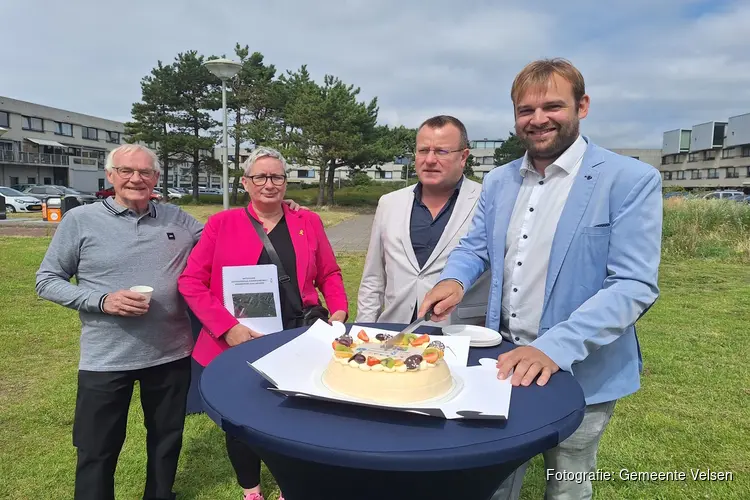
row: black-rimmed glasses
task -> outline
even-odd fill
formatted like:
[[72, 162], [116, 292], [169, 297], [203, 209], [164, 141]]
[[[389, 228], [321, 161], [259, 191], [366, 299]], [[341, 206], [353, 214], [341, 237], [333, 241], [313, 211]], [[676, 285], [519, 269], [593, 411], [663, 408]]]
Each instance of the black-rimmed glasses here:
[[243, 177], [250, 179], [255, 186], [264, 186], [269, 178], [272, 184], [276, 186], [281, 186], [286, 182], [287, 176], [285, 175], [272, 175], [258, 174], [260, 175], [248, 176]]

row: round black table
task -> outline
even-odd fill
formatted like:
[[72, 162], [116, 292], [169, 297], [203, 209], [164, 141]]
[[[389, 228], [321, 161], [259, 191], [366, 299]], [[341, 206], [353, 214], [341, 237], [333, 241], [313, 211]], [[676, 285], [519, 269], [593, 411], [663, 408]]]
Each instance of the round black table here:
[[[447, 420], [416, 414], [287, 396], [268, 389], [271, 385], [247, 365], [301, 334], [305, 327], [277, 333], [239, 345], [222, 353], [204, 369], [199, 387], [205, 413], [224, 430], [252, 446], [270, 470], [287, 500], [384, 499], [488, 499], [506, 477], [528, 459], [555, 446], [574, 432], [584, 417], [585, 402], [581, 388], [569, 372], [559, 372], [552, 376], [547, 385], [513, 388], [508, 420]], [[499, 347], [470, 348], [468, 366], [477, 365], [480, 358], [493, 358], [515, 347], [504, 340]], [[407, 325], [381, 323], [363, 325], [398, 331]], [[416, 332], [440, 335], [440, 328], [422, 327]]]

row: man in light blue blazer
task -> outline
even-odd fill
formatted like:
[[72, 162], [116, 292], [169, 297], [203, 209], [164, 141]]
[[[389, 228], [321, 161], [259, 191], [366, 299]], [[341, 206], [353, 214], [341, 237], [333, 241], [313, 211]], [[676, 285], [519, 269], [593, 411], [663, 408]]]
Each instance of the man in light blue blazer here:
[[[491, 269], [491, 288], [485, 324], [519, 346], [498, 358], [498, 378], [512, 377], [513, 386], [544, 385], [557, 370], [570, 371], [583, 388], [587, 406], [583, 421], [574, 434], [544, 454], [548, 499], [591, 499], [591, 482], [564, 481], [557, 472], [594, 472], [598, 445], [618, 399], [638, 391], [642, 361], [634, 324], [658, 298], [657, 272], [660, 260], [662, 224], [661, 178], [657, 169], [635, 159], [619, 155], [599, 147], [579, 133], [579, 121], [587, 116], [590, 101], [580, 72], [565, 59], [536, 60], [521, 71], [513, 83], [511, 94], [514, 105], [516, 133], [527, 149], [524, 157], [492, 170], [484, 179], [481, 196], [468, 232], [452, 252], [436, 286], [424, 298], [419, 315], [434, 305], [435, 321], [450, 313], [463, 298], [463, 294], [486, 269]], [[493, 499], [518, 498], [526, 463], [503, 483]]]

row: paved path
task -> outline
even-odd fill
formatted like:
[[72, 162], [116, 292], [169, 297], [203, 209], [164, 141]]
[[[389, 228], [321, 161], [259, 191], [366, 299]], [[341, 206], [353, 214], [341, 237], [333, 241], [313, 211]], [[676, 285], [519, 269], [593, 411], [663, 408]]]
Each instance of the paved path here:
[[328, 237], [335, 252], [358, 252], [365, 253], [368, 247], [372, 225], [374, 218], [374, 214], [362, 214], [331, 227], [326, 230]]

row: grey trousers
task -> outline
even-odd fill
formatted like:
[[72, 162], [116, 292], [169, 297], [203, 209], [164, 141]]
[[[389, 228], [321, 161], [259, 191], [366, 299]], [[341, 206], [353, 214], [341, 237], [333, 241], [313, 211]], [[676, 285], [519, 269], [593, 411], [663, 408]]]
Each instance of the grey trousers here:
[[[595, 471], [598, 446], [602, 435], [613, 413], [616, 401], [587, 405], [583, 420], [575, 432], [556, 447], [543, 453], [545, 468], [546, 485], [545, 500], [587, 500], [592, 498], [592, 486], [590, 481], [558, 480], [555, 476], [555, 472], [563, 472], [570, 473]], [[492, 500], [518, 500], [523, 480], [529, 462], [526, 462], [513, 472], [501, 485], [492, 497]]]

